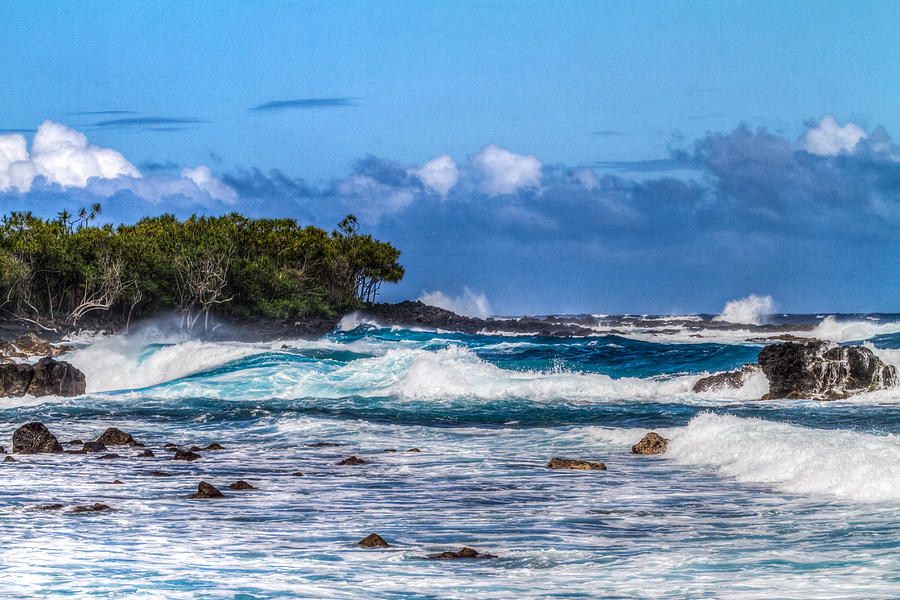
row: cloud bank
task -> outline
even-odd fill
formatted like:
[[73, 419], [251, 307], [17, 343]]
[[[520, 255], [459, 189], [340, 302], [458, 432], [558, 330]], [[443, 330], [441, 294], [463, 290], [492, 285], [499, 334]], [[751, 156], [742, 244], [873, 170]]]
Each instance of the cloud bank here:
[[[92, 145], [80, 134], [55, 123], [43, 123], [30, 152], [22, 135], [0, 136], [0, 206], [51, 213], [102, 200], [105, 218], [126, 221], [166, 211], [181, 216], [239, 211], [250, 216], [291, 216], [330, 230], [348, 212], [358, 216], [366, 231], [401, 247], [408, 274], [401, 286], [387, 290], [400, 298], [417, 296], [423, 290], [462, 289], [465, 284], [496, 300], [501, 312], [596, 311], [716, 311], [728, 300], [761, 288], [779, 298], [783, 310], [833, 310], [842, 302], [854, 310], [884, 310], [867, 291], [900, 288], [900, 270], [886, 267], [889, 257], [900, 255], [900, 152], [884, 127], [866, 128], [825, 115], [794, 139], [746, 126], [707, 135], [672, 151], [668, 157], [631, 164], [602, 163], [574, 168], [544, 163], [534, 155], [490, 143], [459, 161], [445, 153], [415, 165], [375, 156], [362, 157], [343, 177], [313, 183], [295, 175], [238, 166], [219, 174], [204, 166], [172, 166], [140, 172], [118, 152]], [[432, 302], [468, 303], [480, 310], [475, 294], [456, 297], [433, 292]], [[546, 299], [563, 298], [567, 306]]]

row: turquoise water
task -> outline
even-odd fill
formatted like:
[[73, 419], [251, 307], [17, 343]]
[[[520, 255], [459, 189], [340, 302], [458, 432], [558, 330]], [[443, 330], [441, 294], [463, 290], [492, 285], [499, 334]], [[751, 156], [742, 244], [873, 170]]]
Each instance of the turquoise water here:
[[[762, 346], [746, 342], [747, 332], [665, 332], [638, 330], [574, 339], [441, 334], [362, 325], [315, 340], [255, 344], [201, 341], [149, 327], [133, 335], [83, 340], [69, 359], [86, 373], [90, 392], [80, 398], [0, 399], [0, 444], [10, 448], [12, 430], [27, 421], [42, 420], [61, 440], [94, 439], [109, 425], [128, 431], [156, 453], [156, 458], [137, 458], [138, 449], [114, 448], [124, 458], [100, 461], [95, 455], [28, 455], [0, 466], [0, 597], [171, 598], [369, 598], [896, 597], [900, 576], [900, 390], [871, 393], [840, 402], [761, 402], [767, 384], [761, 375], [739, 390], [692, 394], [697, 378], [752, 362]], [[844, 322], [823, 320], [814, 333], [842, 343], [867, 340], [885, 361], [900, 363], [900, 322], [862, 318]], [[651, 428], [672, 440], [665, 456], [634, 456], [629, 449]], [[166, 443], [203, 446], [217, 441], [226, 447], [191, 463], [172, 461]], [[605, 461], [608, 471], [550, 472], [544, 464], [556, 457]], [[500, 556], [485, 561], [434, 561], [424, 556], [465, 546]], [[210, 481], [229, 496], [223, 499], [188, 500], [200, 480]], [[354, 543], [375, 531], [394, 546], [374, 551]], [[72, 514], [72, 505], [107, 503], [110, 513]], [[260, 489], [234, 492], [226, 486], [242, 478]], [[352, 454], [369, 462], [358, 467], [334, 464]], [[38, 511], [36, 505], [65, 503], [62, 511]], [[317, 441], [343, 445], [315, 448]]]

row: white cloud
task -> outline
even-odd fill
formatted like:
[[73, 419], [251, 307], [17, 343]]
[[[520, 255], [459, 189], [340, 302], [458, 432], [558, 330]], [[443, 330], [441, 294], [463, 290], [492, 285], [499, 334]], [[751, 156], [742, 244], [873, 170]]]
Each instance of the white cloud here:
[[522, 188], [540, 187], [542, 163], [532, 155], [526, 156], [511, 152], [495, 144], [489, 144], [483, 148], [481, 152], [470, 157], [470, 161], [475, 168], [482, 172], [484, 176], [481, 186], [484, 191], [492, 196], [511, 194]]
[[597, 188], [600, 186], [600, 182], [594, 172], [589, 168], [584, 168], [574, 172], [573, 176], [585, 189], [592, 190]]
[[460, 172], [457, 163], [446, 153], [427, 162], [419, 169], [413, 169], [408, 172], [416, 176], [428, 187], [437, 192], [442, 196], [446, 197], [447, 193], [458, 183], [460, 176]]
[[237, 199], [237, 194], [234, 189], [227, 185], [217, 178], [213, 176], [210, 169], [207, 166], [201, 165], [195, 168], [184, 168], [181, 172], [181, 176], [194, 182], [199, 189], [207, 193], [214, 199], [223, 201], [229, 203], [234, 203]]
[[120, 176], [139, 178], [142, 174], [117, 151], [89, 144], [85, 135], [53, 121], [45, 120], [39, 127], [34, 137], [30, 154], [25, 145], [25, 138], [19, 134], [0, 136], [0, 191], [6, 191], [14, 187], [22, 192], [28, 191], [36, 177], [43, 176], [48, 182], [57, 183], [65, 187], [85, 187], [90, 178], [111, 179]]
[[356, 174], [338, 182], [335, 189], [342, 202], [346, 205], [350, 205], [365, 221], [378, 221], [382, 214], [399, 212], [412, 204], [414, 197], [414, 191], [408, 188], [394, 186], [382, 183], [367, 175]]
[[835, 156], [843, 152], [852, 153], [861, 139], [868, 138], [865, 130], [857, 124], [850, 122], [843, 126], [838, 123], [833, 115], [824, 115], [817, 126], [809, 128], [804, 137], [803, 147], [808, 152], [822, 156]]
[[491, 307], [485, 295], [472, 292], [468, 287], [464, 287], [463, 295], [452, 297], [441, 291], [427, 292], [423, 292], [418, 299], [425, 304], [445, 309], [461, 315], [483, 317], [491, 315], [492, 311]]

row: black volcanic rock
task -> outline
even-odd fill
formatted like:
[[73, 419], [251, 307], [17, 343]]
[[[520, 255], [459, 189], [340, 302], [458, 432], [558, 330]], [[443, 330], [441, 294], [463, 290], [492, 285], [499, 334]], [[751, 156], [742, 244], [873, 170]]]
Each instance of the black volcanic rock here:
[[[370, 318], [381, 324], [454, 331], [470, 334], [475, 334], [483, 330], [557, 337], [596, 335], [596, 331], [575, 322], [574, 318], [559, 319], [551, 317], [540, 318], [534, 317], [525, 317], [514, 319], [477, 318], [459, 315], [444, 309], [424, 304], [420, 301], [406, 301], [393, 304], [374, 304], [362, 312], [363, 316]], [[590, 322], [585, 320], [584, 325], [596, 323], [595, 318]]]
[[83, 373], [67, 362], [61, 362], [48, 357], [42, 359], [33, 365], [21, 364], [0, 365], [0, 396], [22, 396], [28, 394], [34, 396], [77, 396], [85, 393], [85, 377]]
[[384, 547], [391, 547], [381, 536], [376, 533], [372, 533], [358, 542], [357, 541], [357, 545], [369, 548]]
[[96, 512], [100, 512], [104, 511], [111, 510], [109, 506], [99, 503], [95, 503], [91, 505], [79, 506], [74, 507], [72, 511], [73, 513]]
[[132, 435], [124, 432], [118, 428], [110, 427], [98, 438], [97, 442], [110, 446], [124, 445], [135, 446], [141, 446], [134, 439]]
[[860, 346], [833, 346], [827, 342], [816, 342], [803, 345], [789, 342], [766, 346], [759, 354], [758, 361], [769, 382], [769, 392], [763, 399], [797, 398], [827, 400], [845, 398], [854, 394], [893, 387], [898, 384], [897, 367], [883, 363], [870, 349]]
[[469, 547], [464, 547], [456, 552], [449, 551], [438, 554], [427, 555], [429, 559], [439, 559], [443, 560], [450, 559], [486, 559], [497, 558], [497, 556], [485, 553], [481, 553]]
[[655, 432], [649, 432], [642, 438], [638, 444], [632, 446], [632, 453], [636, 454], [651, 455], [664, 453], [667, 447], [668, 439], [662, 437]]
[[190, 496], [191, 499], [198, 499], [219, 498], [226, 497], [220, 491], [211, 484], [204, 481], [201, 481], [198, 485], [198, 492]]
[[84, 442], [81, 452], [84, 453], [103, 452], [107, 452], [107, 447], [101, 442]]
[[240, 480], [234, 483], [233, 483], [228, 486], [230, 489], [239, 490], [250, 490], [259, 489], [254, 486], [243, 480]]
[[191, 461], [196, 460], [202, 458], [201, 455], [195, 453], [190, 451], [176, 450], [174, 455], [173, 460], [180, 460]]
[[760, 368], [758, 364], [752, 363], [746, 365], [739, 370], [714, 374], [710, 376], [702, 378], [695, 383], [692, 389], [693, 393], [698, 393], [719, 390], [727, 388], [732, 388], [736, 389], [741, 388], [750, 376], [754, 373], [759, 372]]
[[25, 454], [48, 453], [60, 453], [64, 450], [55, 436], [50, 433], [46, 426], [39, 422], [32, 422], [21, 426], [13, 433], [13, 453]]
[[605, 464], [601, 462], [593, 462], [581, 460], [554, 458], [545, 466], [550, 469], [563, 469], [586, 470], [606, 470]]

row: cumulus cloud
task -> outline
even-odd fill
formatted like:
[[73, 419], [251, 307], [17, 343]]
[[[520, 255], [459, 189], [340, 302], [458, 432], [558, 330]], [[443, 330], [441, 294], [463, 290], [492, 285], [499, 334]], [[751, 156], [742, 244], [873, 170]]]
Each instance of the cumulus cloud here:
[[809, 128], [805, 134], [802, 147], [808, 152], [821, 156], [835, 156], [843, 152], [852, 153], [855, 149], [860, 140], [867, 138], [865, 130], [857, 124], [849, 122], [842, 126], [838, 122], [833, 115], [825, 114], [817, 125]]
[[493, 314], [490, 304], [484, 294], [474, 293], [469, 287], [464, 287], [462, 295], [451, 296], [441, 291], [427, 292], [423, 291], [418, 300], [428, 305], [438, 307], [462, 315], [478, 317], [484, 317]]
[[85, 187], [90, 177], [109, 179], [124, 176], [135, 178], [141, 177], [141, 173], [117, 151], [90, 144], [84, 134], [46, 119], [39, 127], [34, 137], [30, 153], [26, 150], [24, 137], [19, 134], [0, 136], [0, 191], [6, 191], [13, 187], [22, 192], [27, 192], [36, 177], [42, 176], [50, 183], [56, 183], [64, 187]]
[[532, 155], [526, 156], [514, 153], [495, 144], [489, 144], [478, 153], [469, 157], [473, 167], [482, 173], [484, 178], [481, 184], [481, 189], [491, 196], [512, 194], [523, 188], [536, 188], [540, 186], [542, 173], [542, 163]]
[[445, 198], [448, 193], [458, 182], [460, 178], [460, 172], [457, 163], [446, 153], [427, 162], [418, 169], [411, 169], [409, 172], [417, 177], [429, 188], [435, 191]]
[[207, 193], [214, 199], [229, 203], [234, 203], [237, 199], [237, 194], [235, 190], [214, 176], [211, 171], [207, 166], [202, 165], [195, 168], [186, 168], [181, 171], [181, 176], [190, 180], [201, 190]]

